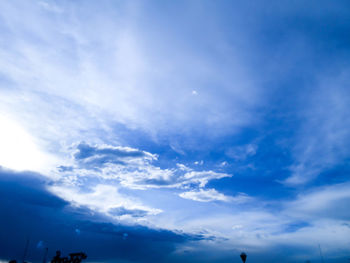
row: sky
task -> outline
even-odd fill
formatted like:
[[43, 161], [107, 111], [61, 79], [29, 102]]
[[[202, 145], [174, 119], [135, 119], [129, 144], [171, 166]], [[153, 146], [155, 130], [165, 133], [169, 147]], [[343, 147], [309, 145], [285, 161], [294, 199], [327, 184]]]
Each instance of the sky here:
[[3, 0], [0, 4], [0, 263], [13, 259], [22, 260], [27, 240], [29, 242], [26, 261], [41, 262], [47, 247], [50, 260], [58, 249], [65, 255], [83, 250], [89, 256], [84, 262], [119, 263], [144, 262], [241, 262], [239, 255], [243, 251], [248, 254], [247, 262], [347, 262], [350, 257], [350, 8], [348, 1], [223, 0], [131, 1]]

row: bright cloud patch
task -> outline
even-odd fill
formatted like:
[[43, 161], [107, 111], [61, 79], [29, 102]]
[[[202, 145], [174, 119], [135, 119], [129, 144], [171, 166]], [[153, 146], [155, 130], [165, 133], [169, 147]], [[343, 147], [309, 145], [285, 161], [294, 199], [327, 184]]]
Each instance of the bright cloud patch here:
[[183, 198], [192, 200], [197, 201], [203, 202], [218, 201], [223, 201], [227, 202], [231, 200], [230, 197], [226, 196], [223, 194], [218, 192], [214, 189], [210, 189], [206, 190], [201, 189], [198, 191], [193, 191], [185, 192], [178, 195]]
[[233, 176], [229, 174], [211, 171], [196, 171], [182, 164], [177, 164], [177, 168], [163, 169], [153, 164], [157, 159], [156, 155], [143, 151], [126, 147], [114, 147], [105, 145], [97, 146], [99, 145], [92, 146], [85, 143], [79, 143], [73, 153], [73, 159], [67, 162], [72, 162], [72, 166], [60, 166], [58, 171], [67, 178], [74, 180], [79, 177], [94, 177], [117, 182], [124, 187], [134, 189], [161, 188], [188, 188], [197, 187], [201, 188], [205, 187], [210, 180], [219, 179]]
[[47, 171], [48, 167], [53, 164], [53, 158], [39, 148], [34, 138], [19, 124], [10, 118], [0, 114], [0, 166], [17, 170]]
[[52, 191], [63, 199], [69, 201], [73, 206], [86, 207], [94, 211], [108, 215], [113, 218], [120, 220], [125, 220], [134, 222], [149, 215], [155, 215], [161, 213], [161, 210], [148, 207], [139, 200], [119, 193], [118, 188], [115, 186], [99, 184], [88, 191], [83, 191], [81, 187], [70, 187], [66, 185], [60, 185], [49, 188]]
[[204, 189], [209, 181], [231, 177], [232, 175], [220, 172], [195, 170], [183, 164], [178, 163], [174, 168], [164, 169], [156, 165], [158, 156], [135, 148], [106, 145], [94, 145], [83, 142], [69, 148], [65, 165], [59, 166], [54, 177], [57, 182], [49, 189], [75, 206], [87, 207], [92, 210], [106, 215], [113, 219], [129, 223], [134, 222], [145, 224], [153, 223], [162, 227], [164, 223], [159, 223], [149, 218], [164, 212], [155, 203], [149, 204], [137, 196], [139, 191], [155, 189], [165, 191], [182, 189], [187, 191], [180, 194], [180, 197], [201, 202], [220, 201], [228, 202], [233, 201], [241, 202], [248, 198], [243, 196], [237, 197], [231, 197], [224, 195], [213, 189]]
[[337, 219], [340, 220], [350, 220], [350, 210], [346, 208], [348, 208], [350, 204], [350, 184], [346, 183], [324, 187], [318, 188], [305, 194], [300, 194], [297, 200], [289, 203], [287, 207], [288, 212], [295, 216], [304, 217]]

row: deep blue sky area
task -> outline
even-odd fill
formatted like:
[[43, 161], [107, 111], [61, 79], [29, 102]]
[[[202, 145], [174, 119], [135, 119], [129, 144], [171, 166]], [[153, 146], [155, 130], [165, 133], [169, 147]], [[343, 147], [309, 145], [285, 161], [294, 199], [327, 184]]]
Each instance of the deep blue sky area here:
[[88, 254], [87, 262], [170, 262], [240, 262], [239, 254], [244, 251], [248, 254], [247, 262], [346, 262], [350, 256], [350, 4], [346, 1], [118, 1], [15, 0], [0, 2], [0, 263], [13, 259], [22, 260], [25, 243], [30, 240], [26, 260], [34, 263], [42, 261], [46, 247], [50, 260], [58, 249], [65, 255], [82, 250]]

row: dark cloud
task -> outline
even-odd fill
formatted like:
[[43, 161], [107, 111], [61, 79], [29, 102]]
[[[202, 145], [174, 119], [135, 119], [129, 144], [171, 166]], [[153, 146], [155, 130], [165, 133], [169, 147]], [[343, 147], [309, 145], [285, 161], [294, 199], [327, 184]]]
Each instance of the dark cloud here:
[[[0, 258], [7, 259], [15, 258], [22, 259], [26, 238], [30, 239], [28, 254], [28, 260], [34, 262], [41, 262], [44, 251], [42, 247], [36, 244], [45, 244], [49, 249], [49, 257], [52, 257], [57, 249], [62, 250], [63, 254], [78, 251], [85, 251], [91, 261], [117, 262], [121, 261], [126, 262], [130, 261], [145, 262], [164, 262], [174, 250], [176, 245], [190, 240], [194, 240], [199, 238], [164, 230], [156, 230], [141, 226], [127, 226], [112, 224], [101, 215], [97, 214], [86, 208], [77, 209], [71, 206], [65, 201], [51, 194], [45, 187], [50, 183], [39, 175], [32, 173], [17, 173], [0, 169], [0, 209], [1, 213], [0, 220]], [[124, 214], [131, 214], [139, 217], [145, 211], [121, 209], [115, 213]]]

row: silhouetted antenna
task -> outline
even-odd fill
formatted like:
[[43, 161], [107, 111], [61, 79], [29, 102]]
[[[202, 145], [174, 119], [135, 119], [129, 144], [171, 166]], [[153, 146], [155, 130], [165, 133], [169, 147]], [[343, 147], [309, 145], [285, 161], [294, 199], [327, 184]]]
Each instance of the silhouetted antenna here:
[[26, 242], [25, 250], [24, 251], [23, 258], [22, 262], [25, 263], [25, 259], [27, 255], [28, 248], [29, 244], [29, 237]]
[[43, 259], [43, 263], [46, 263], [47, 256], [48, 252], [48, 248], [46, 246]]
[[320, 244], [319, 245], [319, 249], [320, 255], [322, 262], [323, 263], [324, 263], [324, 259], [323, 256]]

